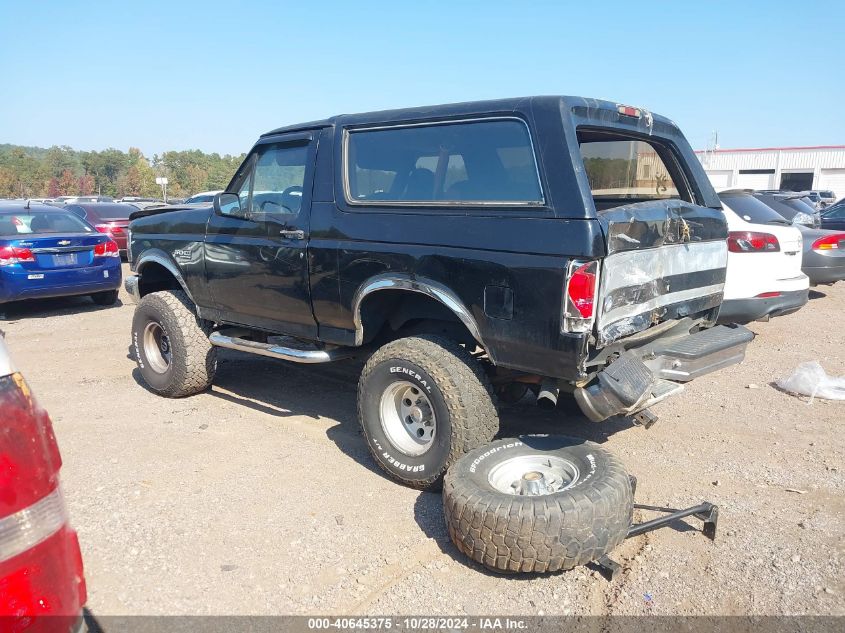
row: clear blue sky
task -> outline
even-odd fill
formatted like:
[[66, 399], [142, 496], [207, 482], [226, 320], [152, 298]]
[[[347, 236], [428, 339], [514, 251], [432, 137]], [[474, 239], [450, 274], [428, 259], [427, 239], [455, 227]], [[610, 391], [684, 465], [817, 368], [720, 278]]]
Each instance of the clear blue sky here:
[[231, 154], [247, 150], [258, 134], [278, 126], [348, 112], [531, 94], [568, 94], [598, 97], [645, 107], [676, 120], [696, 149], [705, 146], [715, 128], [722, 147], [845, 144], [845, 48], [839, 35], [845, 22], [845, 2], [689, 2], [599, 1], [569, 2], [430, 1], [352, 2], [255, 0], [250, 2], [181, 1], [101, 2], [0, 0], [0, 142], [42, 146], [67, 145], [80, 149], [139, 146], [148, 156], [166, 149], [199, 149]]

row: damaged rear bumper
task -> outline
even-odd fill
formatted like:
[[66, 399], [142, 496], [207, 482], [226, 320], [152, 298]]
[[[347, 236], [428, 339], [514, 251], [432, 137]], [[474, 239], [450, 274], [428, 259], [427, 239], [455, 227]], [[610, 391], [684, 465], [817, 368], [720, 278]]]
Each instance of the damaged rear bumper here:
[[744, 358], [746, 346], [755, 337], [751, 331], [741, 326], [717, 326], [696, 333], [665, 339], [660, 339], [642, 347], [624, 352], [603, 370], [590, 385], [576, 389], [574, 395], [583, 413], [590, 419], [597, 422], [615, 415], [632, 415], [655, 404], [660, 401], [683, 390], [682, 383], [711, 372], [741, 362]]

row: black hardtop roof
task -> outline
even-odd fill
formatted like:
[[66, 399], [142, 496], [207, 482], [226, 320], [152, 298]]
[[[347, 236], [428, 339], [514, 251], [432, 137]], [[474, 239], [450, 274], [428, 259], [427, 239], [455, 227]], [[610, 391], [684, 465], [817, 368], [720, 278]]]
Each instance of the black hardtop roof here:
[[[524, 97], [476, 101], [448, 104], [338, 115], [325, 119], [280, 127], [262, 135], [266, 137], [283, 133], [314, 130], [337, 125], [359, 125], [423, 120], [444, 117], [453, 117], [515, 113], [525, 112], [536, 106], [558, 107], [561, 102], [570, 110], [575, 107], [602, 110], [616, 110], [619, 105], [631, 105], [597, 99], [572, 96], [532, 96]], [[654, 120], [658, 120], [674, 126], [672, 121], [659, 115], [651, 114]], [[644, 108], [640, 108], [644, 113], [648, 111]]]

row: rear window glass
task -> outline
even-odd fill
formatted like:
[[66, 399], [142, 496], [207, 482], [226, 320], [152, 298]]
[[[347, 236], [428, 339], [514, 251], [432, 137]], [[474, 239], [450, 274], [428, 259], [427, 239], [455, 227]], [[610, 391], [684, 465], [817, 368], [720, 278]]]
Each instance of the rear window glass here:
[[83, 233], [93, 232], [92, 228], [76, 216], [70, 213], [32, 212], [34, 213], [6, 214], [0, 215], [0, 235], [7, 236], [16, 236], [24, 234]]
[[814, 209], [797, 199], [784, 198], [769, 194], [758, 194], [756, 197], [774, 210], [780, 215], [786, 219], [791, 221], [798, 212], [806, 213], [811, 215], [815, 213]]
[[597, 133], [579, 133], [579, 144], [585, 169], [595, 203], [599, 210], [624, 204], [653, 200], [681, 198], [681, 191], [661, 154], [666, 155], [667, 151], [645, 141]]
[[347, 139], [346, 152], [346, 182], [348, 198], [356, 202], [415, 202], [431, 204], [476, 203], [518, 203], [541, 204], [543, 200], [534, 154], [526, 125], [520, 121], [508, 120], [435, 124], [374, 130], [349, 131]]
[[719, 194], [720, 200], [741, 218], [748, 222], [759, 224], [787, 224], [786, 219], [776, 212], [770, 207], [750, 194]]

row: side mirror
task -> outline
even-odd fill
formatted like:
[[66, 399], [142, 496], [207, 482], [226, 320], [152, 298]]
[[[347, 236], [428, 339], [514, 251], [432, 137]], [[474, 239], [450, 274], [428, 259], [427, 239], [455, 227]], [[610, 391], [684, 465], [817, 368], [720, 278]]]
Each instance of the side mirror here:
[[215, 195], [213, 202], [213, 206], [215, 213], [226, 216], [242, 218], [246, 216], [246, 210], [241, 208], [240, 203], [240, 199], [238, 195], [234, 193], [228, 193], [224, 192]]

